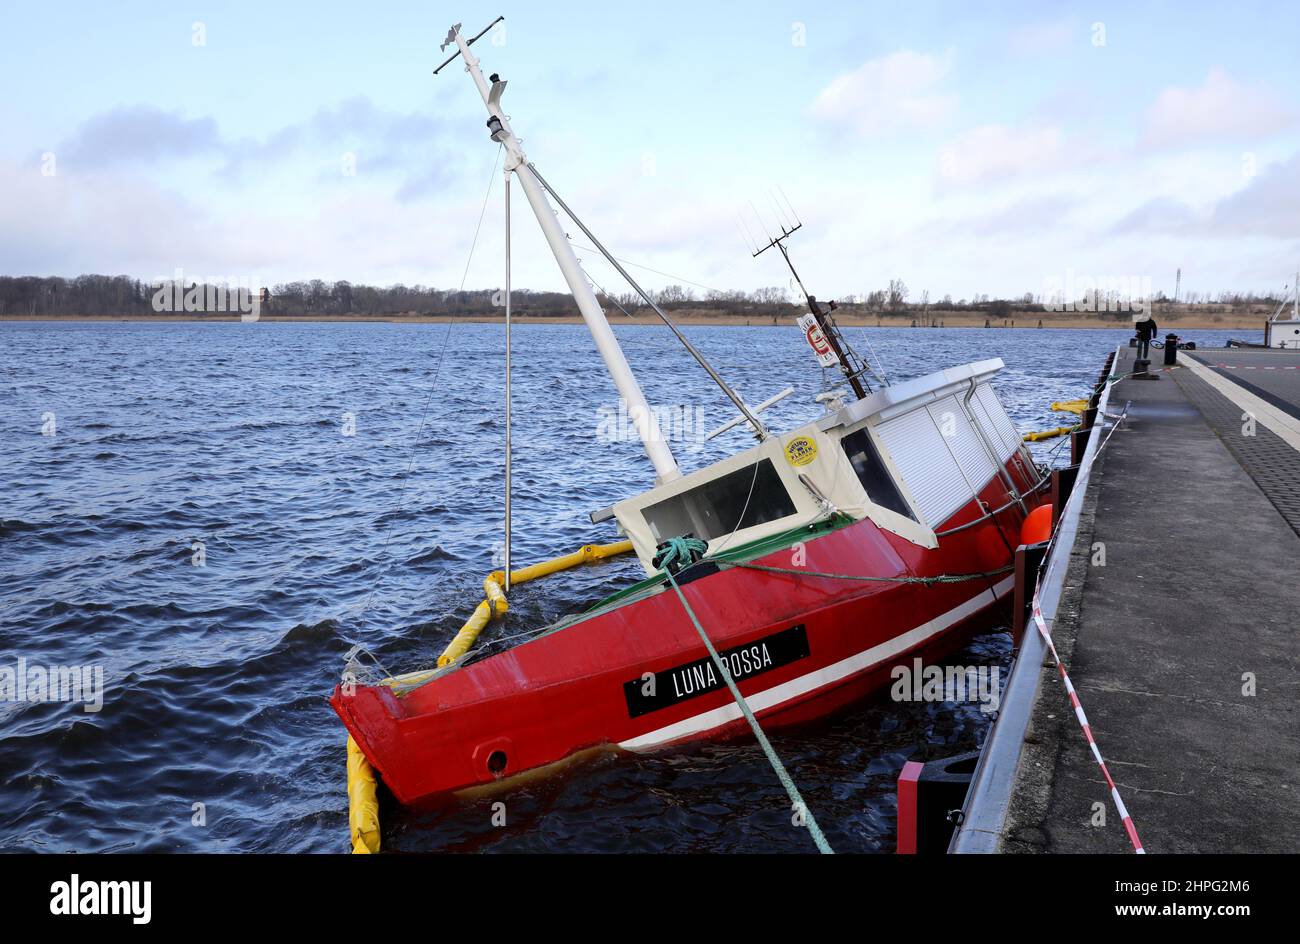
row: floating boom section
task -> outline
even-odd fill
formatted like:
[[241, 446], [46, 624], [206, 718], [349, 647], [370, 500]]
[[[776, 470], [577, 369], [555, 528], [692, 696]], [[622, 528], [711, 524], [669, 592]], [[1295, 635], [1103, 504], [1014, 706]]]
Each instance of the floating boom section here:
[[[439, 668], [451, 665], [468, 653], [482, 631], [492, 619], [502, 616], [508, 611], [508, 602], [503, 589], [507, 578], [503, 571], [494, 571], [483, 580], [485, 598], [446, 648], [438, 660]], [[602, 545], [585, 545], [575, 552], [512, 571], [510, 575], [510, 585], [515, 585], [588, 563], [630, 552], [634, 548], [629, 540]]]

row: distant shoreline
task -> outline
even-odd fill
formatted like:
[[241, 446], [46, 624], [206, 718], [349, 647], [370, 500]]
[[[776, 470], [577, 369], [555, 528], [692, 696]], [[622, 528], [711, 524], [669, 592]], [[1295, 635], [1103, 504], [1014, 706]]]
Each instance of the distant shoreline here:
[[[411, 315], [357, 316], [287, 316], [264, 314], [257, 321], [266, 323], [487, 324], [504, 322], [504, 317], [487, 315], [459, 316]], [[1038, 329], [1040, 320], [1042, 328], [1131, 330], [1131, 322], [1076, 313], [1053, 313], [1017, 312], [1018, 318], [989, 319], [988, 329]], [[55, 322], [210, 323], [242, 321], [237, 313], [209, 315], [0, 315], [0, 322]], [[1177, 316], [1163, 315], [1157, 310], [1154, 314], [1162, 333], [1181, 330], [1262, 330], [1267, 317], [1254, 313], [1218, 313], [1202, 316], [1181, 312]], [[677, 325], [755, 327], [789, 327], [794, 324], [793, 317], [755, 317], [688, 311], [669, 314]], [[837, 323], [845, 327], [874, 327], [923, 330], [927, 326], [913, 325], [911, 315], [863, 316], [842, 310], [836, 314]], [[986, 316], [980, 313], [953, 312], [936, 314], [944, 328], [986, 328]], [[583, 324], [580, 315], [540, 316], [523, 314], [511, 317], [514, 325]], [[629, 317], [616, 314], [609, 319], [614, 328], [624, 324], [655, 325], [662, 324], [654, 314]]]

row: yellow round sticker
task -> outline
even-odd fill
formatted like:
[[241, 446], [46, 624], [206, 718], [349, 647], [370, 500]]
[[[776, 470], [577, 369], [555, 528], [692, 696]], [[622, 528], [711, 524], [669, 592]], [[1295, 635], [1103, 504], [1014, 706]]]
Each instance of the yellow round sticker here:
[[811, 463], [817, 456], [817, 447], [815, 442], [812, 438], [805, 436], [798, 436], [789, 441], [785, 448], [785, 455], [792, 466], [801, 467]]

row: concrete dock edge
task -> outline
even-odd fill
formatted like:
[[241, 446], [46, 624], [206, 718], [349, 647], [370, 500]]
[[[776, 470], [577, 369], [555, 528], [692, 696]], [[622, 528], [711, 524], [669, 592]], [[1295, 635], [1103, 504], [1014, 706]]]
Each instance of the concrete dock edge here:
[[[1022, 763], [1038, 763], [1024, 751], [1033, 738], [1033, 714], [1041, 686], [1057, 683], [1054, 665], [1039, 633], [1026, 629], [1002, 698], [998, 717], [985, 742], [949, 852], [961, 855], [1002, 852], [1002, 838], [1008, 823], [1017, 773]], [[1111, 406], [1112, 384], [1106, 385], [1098, 401], [1096, 434], [1090, 436], [1074, 491], [1083, 496], [1062, 515], [1040, 589], [1041, 612], [1064, 660], [1071, 642], [1058, 635], [1058, 622], [1073, 625], [1091, 538], [1095, 495], [1089, 484], [1102, 468], [1097, 459]]]

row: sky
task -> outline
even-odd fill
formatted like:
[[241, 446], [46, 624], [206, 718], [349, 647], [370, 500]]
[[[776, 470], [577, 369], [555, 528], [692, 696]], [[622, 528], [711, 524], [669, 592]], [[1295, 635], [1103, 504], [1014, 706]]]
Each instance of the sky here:
[[[480, 97], [459, 63], [431, 75], [451, 23], [474, 35], [500, 14], [506, 19], [474, 47], [485, 68], [510, 82], [503, 102], [531, 162], [644, 285], [747, 290], [790, 282], [775, 252], [752, 259], [748, 236], [776, 229], [782, 195], [803, 226], [788, 245], [809, 289], [822, 298], [864, 294], [901, 278], [917, 297], [1019, 296], [1071, 278], [1142, 278], [1171, 295], [1180, 268], [1183, 292], [1279, 291], [1300, 266], [1300, 8], [1293, 3], [742, 2], [731, 3], [429, 2], [142, 2], [41, 4], [0, 0], [0, 56], [7, 79], [0, 112], [0, 275], [126, 275], [242, 280], [261, 285], [309, 279], [487, 289], [503, 283], [503, 181]], [[523, 199], [514, 201], [514, 286], [557, 291], [565, 284]], [[617, 277], [593, 251], [578, 251], [594, 282], [617, 292]]]

